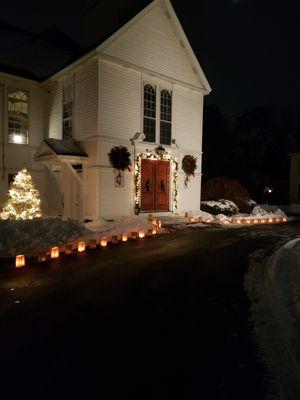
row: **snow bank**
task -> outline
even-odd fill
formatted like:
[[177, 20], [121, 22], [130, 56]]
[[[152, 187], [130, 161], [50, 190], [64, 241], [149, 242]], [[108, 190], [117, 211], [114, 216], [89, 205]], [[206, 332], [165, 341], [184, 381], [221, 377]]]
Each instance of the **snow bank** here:
[[47, 251], [53, 246], [61, 245], [70, 241], [74, 241], [83, 236], [89, 233], [81, 222], [73, 220], [63, 220], [60, 218], [38, 218], [31, 220], [0, 220], [0, 258], [13, 257], [17, 254], [24, 254], [28, 256], [34, 256]]
[[48, 251], [54, 246], [62, 246], [70, 242], [75, 242], [79, 240], [84, 240], [88, 242], [90, 239], [104, 236], [121, 235], [122, 233], [136, 231], [142, 229], [146, 231], [148, 227], [148, 214], [139, 216], [119, 218], [111, 221], [100, 219], [84, 224], [75, 220], [64, 220], [60, 218], [41, 218], [30, 220], [0, 220], [0, 258], [13, 257], [18, 254], [24, 254], [27, 256], [35, 256]]
[[189, 212], [190, 215], [194, 217], [200, 217], [204, 219], [209, 219], [213, 220], [214, 219], [213, 215], [205, 211], [199, 210], [195, 211], [193, 211]]
[[257, 218], [277, 218], [281, 217], [286, 218], [286, 214], [280, 209], [279, 208], [274, 211], [269, 211], [265, 209], [261, 206], [255, 206], [250, 215], [251, 216]]
[[122, 233], [138, 231], [140, 229], [147, 230], [148, 226], [148, 213], [147, 215], [143, 215], [128, 217], [121, 217], [110, 221], [100, 218], [93, 221], [85, 224], [85, 227], [89, 230], [100, 235], [100, 234], [104, 236], [121, 235]]
[[246, 287], [251, 303], [251, 312], [258, 344], [262, 356], [271, 373], [270, 389], [277, 394], [276, 398], [289, 399], [298, 399], [300, 390], [300, 347], [299, 343], [300, 331], [300, 239], [298, 238], [287, 243], [283, 246], [266, 261], [267, 251], [261, 250], [253, 254], [251, 258], [251, 267], [246, 277]]
[[174, 214], [166, 216], [162, 216], [159, 218], [162, 222], [163, 226], [174, 225], [178, 225], [182, 224], [184, 225], [189, 222], [189, 217], [193, 217], [198, 218], [200, 217], [204, 219], [209, 219], [213, 222], [214, 217], [210, 214], [204, 211], [198, 210], [194, 211], [190, 211], [182, 213]]

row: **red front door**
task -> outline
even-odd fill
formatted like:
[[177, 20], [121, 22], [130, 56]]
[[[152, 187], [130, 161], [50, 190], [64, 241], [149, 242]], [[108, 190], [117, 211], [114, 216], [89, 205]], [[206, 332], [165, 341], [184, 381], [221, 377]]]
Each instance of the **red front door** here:
[[169, 180], [169, 175], [170, 165], [168, 161], [142, 160], [141, 167], [141, 211], [169, 211], [169, 193], [170, 189]]

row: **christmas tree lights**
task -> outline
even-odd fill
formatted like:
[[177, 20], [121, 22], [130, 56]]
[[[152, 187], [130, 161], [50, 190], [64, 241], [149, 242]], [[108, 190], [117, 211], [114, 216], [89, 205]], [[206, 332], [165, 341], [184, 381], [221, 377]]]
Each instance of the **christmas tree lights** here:
[[1, 215], [1, 219], [21, 219], [23, 220], [36, 218], [41, 217], [41, 207], [40, 209], [41, 202], [39, 196], [39, 192], [35, 188], [31, 177], [26, 168], [25, 168], [18, 172], [9, 188], [9, 194], [7, 202], [3, 209]]

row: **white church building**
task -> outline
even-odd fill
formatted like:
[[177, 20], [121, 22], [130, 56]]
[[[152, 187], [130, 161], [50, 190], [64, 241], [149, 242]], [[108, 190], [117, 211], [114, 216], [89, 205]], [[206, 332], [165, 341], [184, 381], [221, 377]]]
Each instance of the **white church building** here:
[[[110, 218], [132, 215], [136, 212], [169, 213], [199, 210], [201, 193], [202, 125], [203, 99], [211, 90], [169, 0], [154, 0], [152, 3], [96, 48], [43, 82], [39, 82], [0, 71], [0, 207], [6, 199], [9, 182], [22, 167], [27, 167], [41, 195], [42, 207], [45, 214], [81, 219]], [[132, 166], [130, 170], [120, 171], [113, 168], [109, 160], [108, 154], [114, 146], [126, 146], [131, 155]], [[184, 173], [181, 165], [184, 155], [197, 156], [197, 170], [186, 186]]]

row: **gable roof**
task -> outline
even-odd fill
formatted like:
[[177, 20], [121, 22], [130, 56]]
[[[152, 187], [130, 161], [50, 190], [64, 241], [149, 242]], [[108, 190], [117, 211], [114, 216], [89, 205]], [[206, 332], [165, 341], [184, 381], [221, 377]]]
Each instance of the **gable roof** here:
[[[7, 57], [3, 61], [0, 56], [0, 70], [9, 73], [41, 82], [58, 75], [97, 54], [102, 52], [111, 43], [119, 37], [130, 27], [144, 16], [157, 5], [161, 5], [164, 9], [168, 18], [171, 22], [180, 44], [190, 62], [191, 66], [202, 85], [202, 89], [206, 95], [211, 91], [209, 84], [195, 55], [184, 32], [173, 8], [169, 0], [154, 0], [149, 4], [148, 0], [133, 1], [125, 7], [123, 0], [118, 2], [118, 18], [110, 19], [108, 23], [105, 13], [102, 16], [103, 20], [99, 22], [99, 40], [97, 44], [84, 49], [78, 46], [63, 33], [55, 29], [51, 29], [38, 35], [16, 28], [17, 36], [17, 40], [9, 47], [14, 49], [15, 56]], [[0, 55], [5, 53], [5, 47], [3, 48], [3, 44], [0, 39]], [[42, 55], [37, 64], [37, 58], [31, 55], [38, 53]], [[111, 9], [115, 15], [114, 4], [111, 4]], [[12, 27], [4, 26], [5, 29], [12, 29]], [[145, 3], [150, 5], [143, 8]], [[0, 34], [1, 32], [1, 22], [0, 24]], [[56, 41], [59, 36], [60, 40]], [[128, 23], [128, 18], [131, 18]]]
[[[97, 47], [98, 54], [106, 54], [110, 55], [115, 52], [117, 56], [126, 61], [126, 55], [124, 58], [124, 47], [126, 47], [128, 43], [134, 41], [136, 38], [132, 32], [131, 38], [128, 33], [132, 27], [139, 24], [144, 28], [139, 31], [135, 32], [139, 35], [148, 28], [145, 21], [145, 17], [150, 14], [158, 5], [163, 9], [165, 16], [164, 25], [170, 23], [170, 27], [173, 29], [172, 36], [175, 34], [177, 40], [176, 44], [178, 48], [186, 57], [189, 62], [189, 68], [191, 69], [198, 79], [198, 86], [200, 84], [202, 90], [207, 94], [212, 90], [205, 76], [197, 58], [194, 53], [172, 6], [170, 0], [155, 0], [145, 8], [106, 40]], [[113, 48], [119, 40], [119, 49], [113, 49]], [[154, 20], [158, 19], [158, 14], [153, 15]], [[146, 64], [146, 60], [144, 58], [144, 64]], [[138, 49], [132, 49], [134, 52]], [[147, 39], [147, 31], [145, 36]], [[158, 60], [159, 64], [162, 60]]]

